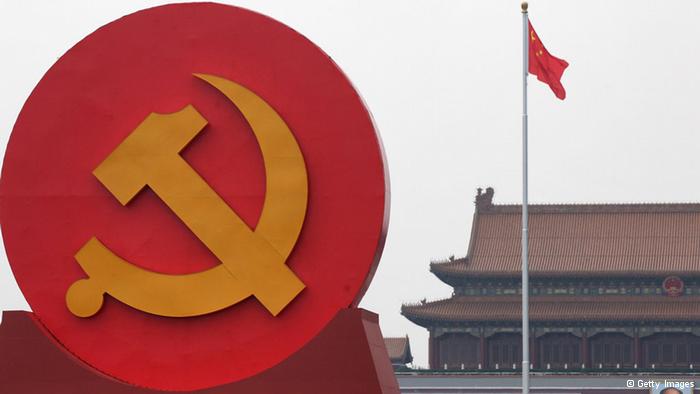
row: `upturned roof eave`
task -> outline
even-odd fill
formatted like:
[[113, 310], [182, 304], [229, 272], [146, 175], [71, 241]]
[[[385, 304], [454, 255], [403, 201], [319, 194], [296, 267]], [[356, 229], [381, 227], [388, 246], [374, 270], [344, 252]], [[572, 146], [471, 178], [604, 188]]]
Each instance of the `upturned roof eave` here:
[[[534, 316], [530, 315], [530, 321], [534, 323], [545, 323], [549, 322], [585, 324], [594, 323], [606, 323], [611, 322], [625, 324], [633, 324], [642, 322], [659, 323], [667, 322], [696, 324], [700, 323], [700, 318], [690, 318], [686, 316], [667, 316], [645, 317], [622, 317], [618, 315], [612, 314], [608, 316], [595, 316], [589, 317], [573, 316], [569, 317], [565, 316], [560, 316], [555, 319]], [[412, 322], [420, 326], [427, 328], [433, 327], [438, 323], [445, 323], [471, 325], [476, 325], [488, 322], [499, 323], [521, 323], [521, 314], [511, 316], [495, 315], [483, 315], [483, 317], [459, 317], [451, 318], [411, 312], [405, 312], [401, 314]]]
[[[569, 278], [574, 279], [579, 278], [602, 277], [668, 277], [666, 276], [700, 277], [700, 269], [696, 270], [678, 270], [674, 271], [662, 270], [581, 270], [544, 271], [532, 270], [529, 273], [530, 277], [544, 277]], [[462, 270], [439, 268], [435, 265], [431, 264], [431, 272], [437, 277], [444, 282], [450, 284], [450, 279], [483, 279], [487, 278], [502, 279], [507, 278], [520, 279], [521, 275], [521, 270], [510, 271], [492, 270]]]
[[[551, 322], [556, 323], [581, 324], [601, 324], [614, 323], [620, 325], [633, 324], [639, 324], [640, 322], [655, 323], [663, 323], [667, 322], [692, 324], [697, 325], [700, 319], [691, 319], [683, 317], [636, 318], [622, 318], [615, 316], [606, 317], [582, 318], [579, 317], [567, 319], [563, 318], [554, 319], [548, 318], [539, 318], [531, 316], [530, 319], [531, 323], [543, 324]], [[415, 324], [425, 328], [430, 328], [441, 323], [471, 325], [482, 325], [485, 323], [504, 323], [521, 324], [521, 316], [511, 317], [488, 316], [482, 319], [447, 319], [428, 316], [409, 316], [403, 315], [409, 320]]]
[[[487, 313], [478, 314], [470, 313], [445, 314], [440, 315], [433, 309], [438, 308], [442, 309], [451, 304], [487, 304], [492, 303], [496, 305], [509, 304], [519, 306], [520, 298], [516, 296], [479, 296], [469, 297], [463, 296], [411, 305], [406, 303], [401, 309], [401, 314], [413, 322], [427, 328], [438, 323], [458, 323], [463, 324], [491, 322], [518, 322], [521, 317], [520, 311]], [[680, 297], [673, 297], [652, 295], [648, 296], [608, 295], [604, 296], [536, 296], [531, 299], [533, 309], [538, 304], [543, 307], [565, 303], [590, 305], [595, 303], [619, 305], [623, 310], [633, 304], [642, 304], [651, 308], [657, 306], [661, 307], [665, 310], [675, 307], [680, 308], [684, 305], [700, 303], [700, 296], [694, 295], [687, 295]], [[633, 323], [638, 321], [661, 322], [691, 322], [695, 324], [700, 324], [700, 313], [688, 315], [687, 310], [679, 309], [677, 314], [667, 314], [661, 313], [649, 315], [642, 313], [627, 316], [611, 311], [607, 314], [596, 312], [589, 315], [574, 314], [570, 315], [558, 314], [554, 317], [539, 315], [534, 309], [531, 314], [531, 321], [541, 323], [555, 320], [565, 322], [605, 322], [612, 321]]]

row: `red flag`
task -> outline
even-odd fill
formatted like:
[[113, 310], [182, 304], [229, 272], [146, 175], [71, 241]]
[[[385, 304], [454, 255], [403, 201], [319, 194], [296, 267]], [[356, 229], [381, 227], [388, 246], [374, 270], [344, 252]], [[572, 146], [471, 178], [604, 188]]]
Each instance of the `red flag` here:
[[528, 20], [530, 37], [529, 44], [529, 73], [536, 75], [539, 80], [549, 85], [551, 89], [559, 99], [565, 99], [566, 95], [565, 89], [561, 83], [561, 78], [564, 71], [569, 65], [565, 60], [557, 58], [549, 53], [540, 40], [531, 23]]

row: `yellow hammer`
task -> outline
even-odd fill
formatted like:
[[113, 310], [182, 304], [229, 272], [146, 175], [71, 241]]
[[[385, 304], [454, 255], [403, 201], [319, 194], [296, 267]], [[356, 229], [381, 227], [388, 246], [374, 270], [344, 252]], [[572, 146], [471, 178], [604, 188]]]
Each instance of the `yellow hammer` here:
[[184, 159], [179, 152], [208, 124], [192, 105], [172, 114], [150, 114], [92, 173], [124, 206], [147, 185], [182, 221], [223, 264], [206, 271], [184, 275], [170, 275], [144, 270], [115, 255], [96, 238], [89, 240], [76, 255], [76, 259], [90, 278], [76, 281], [67, 292], [66, 299], [69, 310], [77, 316], [86, 317], [94, 315], [101, 308], [105, 292], [136, 309], [155, 314], [176, 317], [201, 315], [228, 307], [251, 295], [256, 297], [272, 315], [277, 315], [306, 287], [286, 264], [303, 224], [308, 198], [307, 174], [301, 150], [285, 122], [263, 99], [244, 87], [226, 79], [209, 75], [196, 75], [216, 88], [237, 106], [251, 126], [260, 146], [266, 170], [266, 194], [261, 217], [255, 230], [249, 228], [241, 219]]

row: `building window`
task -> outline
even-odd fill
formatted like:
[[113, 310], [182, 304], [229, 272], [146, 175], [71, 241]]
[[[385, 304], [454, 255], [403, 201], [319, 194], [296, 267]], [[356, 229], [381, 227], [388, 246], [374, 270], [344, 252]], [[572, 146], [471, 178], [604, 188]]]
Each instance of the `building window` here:
[[589, 341], [591, 352], [591, 359], [592, 365], [596, 368], [602, 367], [608, 369], [618, 368], [618, 364], [621, 368], [628, 368], [633, 366], [634, 362], [632, 354], [633, 338], [621, 333], [600, 333], [591, 337]]
[[658, 353], [658, 345], [656, 344], [649, 344], [648, 357], [649, 361], [648, 363], [650, 367], [653, 364], [657, 364], [658, 358], [659, 360]]
[[700, 364], [700, 343], [695, 343], [697, 344], [691, 344], [690, 347], [690, 362], [696, 364]]
[[582, 362], [579, 350], [581, 343], [580, 338], [568, 333], [548, 333], [538, 339], [541, 358], [540, 368], [547, 368], [548, 363], [551, 369], [569, 369], [580, 368]]
[[695, 364], [700, 363], [700, 337], [687, 333], [658, 333], [642, 339], [643, 356], [645, 356], [644, 363], [645, 367], [650, 368], [652, 364], [658, 369], [668, 368], [669, 369], [681, 369], [688, 368], [691, 363]]
[[478, 367], [480, 350], [480, 341], [478, 337], [465, 333], [448, 333], [438, 337], [439, 345], [439, 360], [438, 369], [443, 369], [446, 363], [448, 369], [461, 369], [462, 363], [466, 369], [475, 369]]
[[487, 348], [488, 349], [487, 358], [488, 368], [495, 369], [497, 364], [499, 369], [512, 369], [514, 364], [519, 365], [522, 360], [521, 353], [522, 349], [521, 344], [522, 339], [520, 333], [498, 333], [486, 339], [488, 343]]
[[687, 347], [685, 344], [677, 344], [676, 347], [676, 353], [677, 359], [679, 363], [686, 363], [688, 362]]
[[662, 345], [662, 362], [667, 365], [670, 365], [674, 363], [673, 344], [667, 343], [663, 344]]

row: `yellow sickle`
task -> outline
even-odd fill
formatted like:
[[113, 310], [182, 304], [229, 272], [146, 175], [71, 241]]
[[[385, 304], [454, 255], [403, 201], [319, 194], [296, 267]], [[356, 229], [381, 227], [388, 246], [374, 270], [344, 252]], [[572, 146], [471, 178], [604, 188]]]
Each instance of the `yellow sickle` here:
[[291, 131], [278, 114], [261, 98], [241, 85], [217, 76], [195, 74], [225, 95], [242, 113], [251, 127], [260, 146], [266, 170], [266, 193], [261, 216], [255, 230], [250, 229], [222, 199], [178, 153], [208, 124], [192, 105], [172, 114], [150, 114], [92, 173], [124, 206], [145, 186], [150, 187], [223, 264], [198, 273], [179, 275], [163, 274], [142, 269], [117, 256], [94, 236], [74, 256], [89, 278], [75, 281], [66, 294], [66, 304], [75, 316], [88, 317], [100, 311], [105, 293], [136, 309], [161, 316], [182, 317], [206, 314], [228, 307], [252, 295], [256, 297], [273, 316], [279, 313], [306, 287], [285, 263], [297, 240], [304, 221], [308, 196], [307, 172], [301, 151]]

